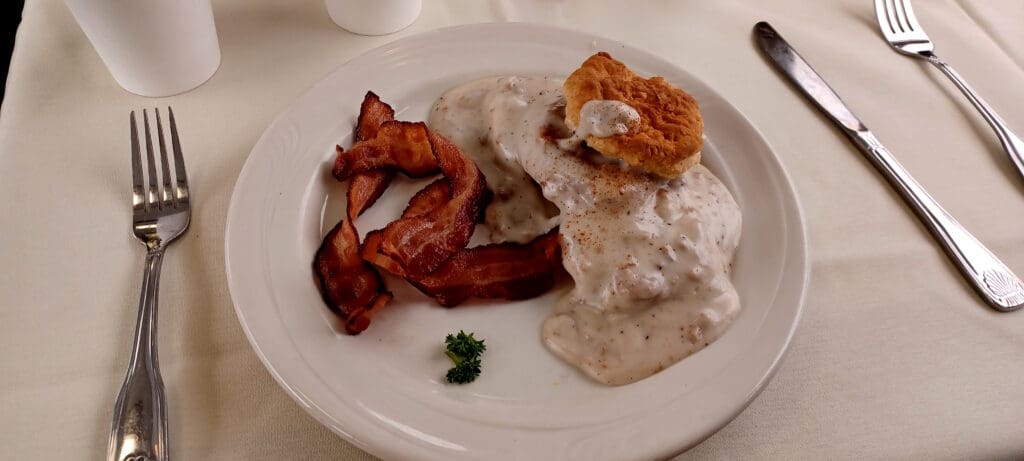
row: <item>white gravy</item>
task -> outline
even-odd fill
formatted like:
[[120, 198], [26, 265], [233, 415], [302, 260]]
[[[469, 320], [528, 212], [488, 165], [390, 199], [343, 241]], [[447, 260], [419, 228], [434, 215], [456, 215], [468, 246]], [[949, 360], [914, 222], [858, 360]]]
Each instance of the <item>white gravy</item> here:
[[573, 128], [572, 136], [558, 141], [559, 148], [572, 151], [578, 150], [589, 135], [601, 138], [628, 133], [635, 130], [641, 121], [639, 113], [632, 107], [620, 101], [614, 100], [589, 100], [581, 108], [578, 126]]
[[[543, 339], [549, 350], [600, 382], [611, 385], [627, 384], [651, 375], [709, 345], [727, 329], [740, 310], [739, 298], [730, 280], [731, 263], [740, 237], [741, 211], [724, 185], [708, 170], [699, 164], [674, 181], [665, 181], [612, 163], [594, 161], [594, 154], [562, 150], [551, 138], [571, 138], [564, 122], [564, 99], [560, 79], [504, 77], [471, 82], [448, 91], [438, 102], [430, 119], [431, 127], [454, 141], [476, 159], [492, 188], [506, 190], [507, 200], [498, 202], [493, 225], [491, 208], [487, 209], [488, 224], [508, 240], [525, 241], [559, 223], [549, 212], [544, 197], [559, 209], [564, 265], [576, 285], [559, 303], [542, 328]], [[631, 127], [628, 116], [622, 123], [622, 107], [611, 109], [620, 115], [603, 117], [612, 130]], [[530, 178], [540, 185], [541, 197]]]
[[500, 78], [494, 77], [467, 83], [444, 94], [436, 103], [428, 120], [428, 126], [451, 140], [472, 158], [485, 176], [493, 197], [485, 212], [485, 224], [489, 229], [492, 242], [498, 243], [508, 241], [525, 243], [558, 225], [558, 209], [543, 197], [540, 190], [519, 164], [517, 154], [524, 145], [539, 137], [538, 132], [530, 130], [536, 126], [526, 120], [550, 120], [548, 105], [537, 102], [538, 98], [548, 102], [544, 89], [554, 87], [560, 92], [561, 82], [557, 80], [539, 79]]

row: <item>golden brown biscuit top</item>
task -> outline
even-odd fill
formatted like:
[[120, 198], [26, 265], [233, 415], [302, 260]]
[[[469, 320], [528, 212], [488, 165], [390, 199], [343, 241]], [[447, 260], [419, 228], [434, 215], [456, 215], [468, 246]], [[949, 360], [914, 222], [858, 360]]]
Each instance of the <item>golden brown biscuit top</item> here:
[[606, 156], [624, 160], [627, 164], [664, 177], [678, 177], [700, 160], [703, 124], [696, 100], [689, 94], [669, 83], [662, 77], [643, 78], [605, 52], [600, 52], [588, 58], [564, 83], [566, 101], [566, 124], [575, 129], [579, 124], [582, 105], [591, 100], [616, 100], [628, 104], [640, 114], [640, 125], [628, 133], [602, 138], [587, 136], [587, 145]]

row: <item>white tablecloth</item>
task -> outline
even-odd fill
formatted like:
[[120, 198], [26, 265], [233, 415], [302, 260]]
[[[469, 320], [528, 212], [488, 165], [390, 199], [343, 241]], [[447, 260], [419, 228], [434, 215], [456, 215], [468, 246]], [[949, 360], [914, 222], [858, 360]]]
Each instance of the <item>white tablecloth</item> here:
[[[780, 370], [761, 395], [729, 425], [681, 458], [685, 459], [838, 458], [994, 459], [1024, 457], [1024, 312], [1000, 315], [984, 307], [906, 208], [852, 146], [768, 66], [752, 43], [751, 26], [768, 19], [832, 84], [925, 187], [1010, 266], [1024, 275], [1024, 186], [981, 117], [935, 68], [892, 52], [879, 36], [870, 0], [677, 1], [637, 2], [426, 0], [421, 18], [406, 31], [387, 37], [356, 37], [334, 26], [318, 0], [217, 0], [214, 7], [224, 61], [211, 81], [190, 93], [154, 101], [120, 90], [60, 0], [28, 0], [17, 39], [0, 120], [0, 374], [0, 459], [100, 459], [105, 454], [112, 405], [127, 363], [144, 250], [129, 236], [127, 111], [172, 103], [180, 118], [196, 202], [191, 230], [168, 252], [162, 280], [160, 330], [161, 363], [170, 405], [172, 452], [178, 459], [370, 459], [309, 417], [271, 379], [246, 341], [230, 303], [223, 266], [223, 229], [230, 191], [251, 147], [276, 114], [329, 71], [362, 52], [402, 36], [453, 24], [508, 20], [541, 21], [597, 33], [645, 48], [679, 64], [710, 84], [748, 116], [776, 150], [795, 181], [808, 224], [812, 275], [803, 319]], [[1020, 134], [1024, 130], [1024, 1], [916, 0], [917, 12], [943, 57], [953, 64]]]

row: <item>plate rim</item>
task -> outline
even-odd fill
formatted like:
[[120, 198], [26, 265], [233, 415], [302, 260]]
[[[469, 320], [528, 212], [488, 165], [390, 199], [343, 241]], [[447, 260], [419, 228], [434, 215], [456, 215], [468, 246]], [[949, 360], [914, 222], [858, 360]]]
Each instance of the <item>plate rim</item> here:
[[[713, 87], [674, 62], [632, 44], [575, 29], [533, 23], [475, 23], [444, 27], [403, 37], [370, 49], [340, 64], [304, 90], [285, 108], [278, 113], [253, 145], [233, 185], [226, 216], [224, 239], [225, 269], [229, 293], [235, 313], [250, 345], [263, 365], [281, 388], [302, 408], [318, 422], [357, 447], [373, 454], [390, 458], [405, 458], [411, 451], [396, 449], [400, 443], [375, 443], [373, 435], [342, 427], [339, 421], [322, 409], [311, 399], [292, 387], [272, 363], [258, 342], [237, 300], [238, 282], [232, 273], [231, 254], [231, 239], [241, 194], [239, 187], [252, 174], [253, 154], [265, 145], [270, 134], [306, 99], [338, 73], [362, 60], [380, 56], [405, 44], [468, 30], [495, 28], [528, 32], [532, 30], [572, 34], [582, 38], [614, 44], [644, 58], [665, 63], [698, 81], [713, 92], [733, 116], [738, 117], [767, 149], [769, 161], [778, 167], [778, 190], [784, 199], [782, 204], [788, 244], [796, 243], [791, 253], [787, 251], [783, 261], [783, 269], [790, 269], [790, 265], [801, 268], [796, 280], [800, 285], [799, 292], [794, 294], [795, 312], [779, 349], [773, 356], [767, 370], [755, 384], [744, 400], [733, 405], [732, 411], [722, 412], [719, 418], [706, 426], [701, 435], [687, 442], [657, 451], [654, 456], [674, 456], [700, 444], [734, 419], [748, 407], [774, 377], [786, 355], [803, 315], [811, 272], [806, 222], [802, 205], [789, 172], [762, 132], [745, 114]], [[780, 280], [776, 296], [784, 289], [785, 276]], [[391, 442], [406, 442], [402, 439], [391, 436]]]

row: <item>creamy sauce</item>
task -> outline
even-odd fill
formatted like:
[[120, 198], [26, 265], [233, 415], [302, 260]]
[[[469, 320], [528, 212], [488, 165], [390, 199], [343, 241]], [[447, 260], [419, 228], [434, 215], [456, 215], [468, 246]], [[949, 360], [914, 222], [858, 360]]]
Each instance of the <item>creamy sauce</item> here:
[[507, 193], [527, 198], [518, 207], [506, 202], [499, 205], [502, 220], [514, 215], [516, 220], [503, 223], [524, 229], [498, 228], [505, 234], [528, 239], [557, 222], [548, 212], [545, 197], [559, 209], [564, 266], [575, 282], [575, 288], [563, 298], [541, 328], [548, 349], [601, 383], [612, 385], [627, 384], [654, 374], [710, 344], [726, 330], [740, 310], [739, 298], [730, 280], [731, 263], [740, 237], [741, 219], [739, 208], [725, 186], [701, 164], [694, 167], [677, 180], [666, 181], [607, 162], [595, 162], [592, 155], [562, 149], [548, 138], [570, 138], [570, 133], [564, 122], [564, 100], [559, 79], [509, 77], [484, 79], [452, 89], [439, 100], [430, 119], [431, 127], [447, 136], [473, 155], [490, 183], [492, 174], [499, 174], [491, 187], [526, 189]]
[[436, 103], [428, 120], [428, 126], [447, 137], [455, 143], [474, 160], [485, 176], [493, 197], [485, 212], [485, 224], [489, 229], [492, 241], [496, 243], [508, 241], [525, 243], [558, 225], [558, 209], [543, 197], [539, 188], [519, 164], [517, 154], [525, 148], [536, 148], [540, 145], [538, 132], [532, 120], [554, 121], [550, 106], [544, 103], [551, 100], [553, 90], [560, 93], [561, 81], [544, 79], [522, 79], [514, 77], [494, 77], [468, 83], [446, 93]]
[[578, 126], [574, 127], [571, 137], [557, 141], [560, 149], [572, 151], [578, 150], [581, 144], [590, 136], [601, 138], [624, 134], [635, 131], [641, 121], [639, 113], [632, 107], [620, 101], [612, 100], [589, 100], [581, 108]]

